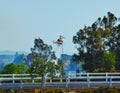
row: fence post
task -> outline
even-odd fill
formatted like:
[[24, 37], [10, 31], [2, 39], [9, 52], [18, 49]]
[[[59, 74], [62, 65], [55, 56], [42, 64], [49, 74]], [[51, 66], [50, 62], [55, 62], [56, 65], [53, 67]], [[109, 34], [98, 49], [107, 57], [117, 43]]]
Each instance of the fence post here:
[[15, 82], [14, 78], [15, 78], [13, 73], [12, 75], [12, 81], [13, 85]]
[[67, 76], [66, 81], [66, 88], [68, 88], [68, 84], [69, 80]]
[[87, 77], [89, 77], [89, 73], [87, 73]]
[[52, 77], [50, 77], [50, 83], [52, 83]]
[[46, 75], [44, 78], [44, 83], [43, 87], [45, 88], [46, 86]]
[[32, 79], [32, 83], [36, 82], [35, 81], [33, 77]]
[[108, 82], [108, 72], [106, 72], [106, 82]]
[[21, 77], [20, 84], [21, 84], [20, 87], [22, 90], [23, 86], [23, 81]]
[[110, 87], [112, 87], [112, 77], [110, 77]]
[[87, 82], [89, 88], [90, 86], [90, 82], [89, 73], [87, 73]]
[[0, 78], [0, 86], [1, 88], [1, 83], [2, 83]]

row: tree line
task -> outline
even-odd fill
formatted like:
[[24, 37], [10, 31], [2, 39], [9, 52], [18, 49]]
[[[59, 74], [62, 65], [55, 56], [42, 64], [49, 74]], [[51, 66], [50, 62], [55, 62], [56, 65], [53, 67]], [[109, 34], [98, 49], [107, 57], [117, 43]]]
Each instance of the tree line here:
[[108, 12], [106, 16], [102, 17], [100, 17], [90, 26], [84, 26], [84, 28], [79, 30], [73, 37], [73, 42], [77, 47], [77, 51], [79, 52], [73, 55], [73, 59], [77, 62], [84, 62], [83, 67], [87, 72], [111, 72], [118, 71], [120, 70], [119, 65], [120, 67], [120, 23], [119, 25], [120, 18], [117, 18], [113, 13], [109, 12]]

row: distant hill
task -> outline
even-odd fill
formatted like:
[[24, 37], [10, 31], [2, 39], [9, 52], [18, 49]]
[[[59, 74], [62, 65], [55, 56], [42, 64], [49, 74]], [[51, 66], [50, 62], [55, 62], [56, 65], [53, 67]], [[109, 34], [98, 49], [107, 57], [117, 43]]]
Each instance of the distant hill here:
[[16, 56], [13, 62], [15, 64], [25, 63], [26, 65], [27, 61], [27, 56], [23, 54], [19, 54], [21, 55]]
[[15, 55], [0, 55], [0, 69], [2, 69], [5, 65], [13, 62], [15, 58]]
[[0, 51], [0, 55], [15, 55], [16, 53], [21, 54], [27, 55], [29, 53], [22, 51], [16, 51], [7, 50], [3, 51]]
[[0, 69], [2, 69], [5, 65], [10, 63], [19, 64], [21, 62], [26, 62], [27, 58], [26, 60], [26, 56], [29, 54], [27, 52], [21, 51], [15, 52], [17, 51], [10, 51], [6, 50], [8, 51], [0, 51]]

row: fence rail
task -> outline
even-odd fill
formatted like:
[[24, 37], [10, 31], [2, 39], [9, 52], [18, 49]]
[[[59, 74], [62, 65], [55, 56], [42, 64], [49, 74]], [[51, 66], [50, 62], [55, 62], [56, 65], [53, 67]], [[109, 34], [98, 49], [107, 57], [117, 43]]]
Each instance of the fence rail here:
[[[111, 86], [111, 87], [113, 86], [120, 87], [120, 73], [80, 73], [76, 75], [79, 77], [75, 77], [59, 78], [53, 78], [52, 81], [50, 77], [46, 77], [45, 80], [44, 88], [78, 88], [95, 87], [106, 87]], [[0, 74], [0, 88], [40, 88], [41, 86], [41, 77], [38, 77], [38, 76], [34, 78], [31, 78], [30, 74]]]

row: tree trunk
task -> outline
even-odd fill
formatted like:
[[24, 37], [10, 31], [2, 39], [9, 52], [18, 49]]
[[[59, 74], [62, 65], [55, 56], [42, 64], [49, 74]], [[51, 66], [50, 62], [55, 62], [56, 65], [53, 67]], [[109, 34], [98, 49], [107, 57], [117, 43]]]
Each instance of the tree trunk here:
[[46, 77], [42, 76], [41, 87], [41, 93], [44, 93], [44, 90], [45, 78]]

